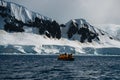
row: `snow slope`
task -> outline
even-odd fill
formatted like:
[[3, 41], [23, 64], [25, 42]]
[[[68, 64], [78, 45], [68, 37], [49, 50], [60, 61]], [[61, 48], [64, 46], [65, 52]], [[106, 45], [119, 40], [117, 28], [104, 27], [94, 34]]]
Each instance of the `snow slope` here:
[[[5, 7], [5, 11], [4, 12], [1, 10], [0, 9], [0, 13], [4, 13], [8, 15], [6, 16], [11, 16], [18, 20], [23, 22], [24, 23], [28, 23], [30, 21], [34, 21], [36, 17], [37, 17], [44, 20], [48, 20], [52, 21], [52, 19], [42, 15], [38, 13], [33, 12], [24, 7], [23, 6], [12, 2], [2, 1], [3, 4], [2, 5], [0, 0], [0, 7]], [[3, 26], [2, 24], [0, 27]], [[2, 19], [1, 17], [0, 19]]]
[[115, 37], [119, 40], [120, 40], [120, 25], [110, 24], [102, 24], [100, 25], [96, 25], [96, 27], [106, 32]]
[[7, 3], [7, 7], [9, 7], [11, 11], [11, 13], [10, 14], [14, 16], [15, 16], [16, 19], [19, 20], [23, 21], [25, 23], [29, 21], [34, 21], [35, 17], [36, 17], [47, 20], [53, 20], [49, 18], [38, 13], [33, 12], [22, 6], [14, 3], [8, 2]]

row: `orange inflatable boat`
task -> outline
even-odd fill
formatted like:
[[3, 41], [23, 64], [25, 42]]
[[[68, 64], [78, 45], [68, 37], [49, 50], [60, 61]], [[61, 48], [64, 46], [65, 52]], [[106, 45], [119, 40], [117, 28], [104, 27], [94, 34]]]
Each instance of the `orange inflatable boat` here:
[[68, 54], [64, 53], [66, 54], [61, 54], [58, 56], [58, 60], [62, 60], [69, 61], [73, 61], [74, 59], [72, 54]]

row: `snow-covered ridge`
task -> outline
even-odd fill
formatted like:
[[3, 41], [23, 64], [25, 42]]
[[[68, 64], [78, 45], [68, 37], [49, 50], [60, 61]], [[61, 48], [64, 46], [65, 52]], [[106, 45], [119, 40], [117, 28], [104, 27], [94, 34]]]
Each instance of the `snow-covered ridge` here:
[[[7, 2], [5, 1], [1, 2], [0, 0], [0, 6], [3, 6], [9, 9], [10, 9], [10, 14], [9, 12], [10, 15], [15, 17], [16, 19], [24, 22], [25, 23], [29, 21], [34, 21], [35, 17], [36, 17], [46, 20], [52, 20], [52, 19], [42, 15], [38, 13], [33, 12], [29, 10], [21, 5], [11, 2]], [[2, 3], [3, 3], [3, 4], [2, 5]]]

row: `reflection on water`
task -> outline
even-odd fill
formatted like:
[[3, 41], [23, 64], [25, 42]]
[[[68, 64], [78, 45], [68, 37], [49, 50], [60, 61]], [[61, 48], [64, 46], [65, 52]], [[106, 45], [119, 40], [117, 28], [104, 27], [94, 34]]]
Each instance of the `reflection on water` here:
[[1, 55], [0, 58], [0, 80], [10, 80], [8, 79], [15, 80], [19, 79], [24, 80], [22, 79], [27, 80], [120, 80], [120, 57], [114, 56], [94, 56], [77, 56], [75, 57], [75, 61], [58, 61], [56, 57], [58, 56], [37, 56], [39, 55], [33, 56], [27, 56], [23, 55], [19, 56], [15, 55], [14, 56], [6, 55]]

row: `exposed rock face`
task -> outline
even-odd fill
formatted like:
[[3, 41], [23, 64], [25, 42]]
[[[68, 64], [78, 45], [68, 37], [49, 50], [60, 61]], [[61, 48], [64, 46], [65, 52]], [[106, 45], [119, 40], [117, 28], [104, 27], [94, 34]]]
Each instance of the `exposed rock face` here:
[[[62, 28], [63, 32], [62, 30], [63, 33], [61, 34], [65, 37], [68, 37], [70, 39], [80, 40], [81, 43], [82, 41], [82, 43], [86, 41], [87, 39], [88, 42], [92, 42], [92, 40], [96, 38], [97, 39], [99, 40], [97, 31], [96, 31], [94, 27], [92, 26], [87, 22], [85, 21], [87, 20], [81, 19], [73, 19], [75, 20], [70, 20], [67, 24], [66, 22], [66, 26]], [[78, 37], [75, 37], [76, 36]]]

